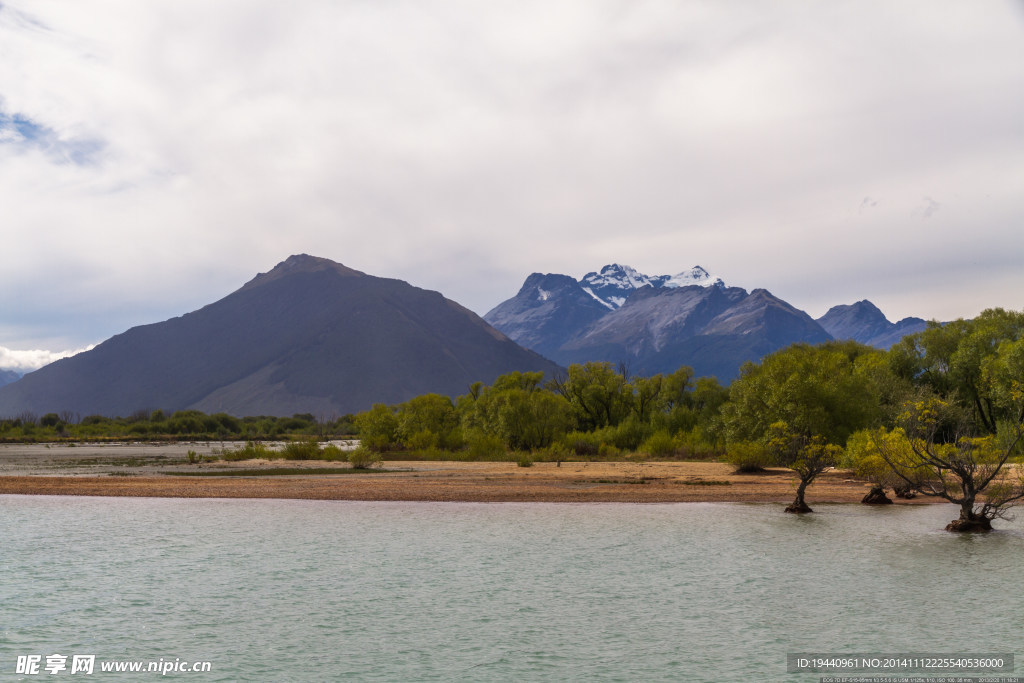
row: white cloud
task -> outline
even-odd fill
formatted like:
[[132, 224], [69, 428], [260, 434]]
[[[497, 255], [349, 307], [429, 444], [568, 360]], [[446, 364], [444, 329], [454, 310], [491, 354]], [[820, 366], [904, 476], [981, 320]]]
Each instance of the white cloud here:
[[72, 351], [55, 352], [37, 349], [33, 350], [13, 350], [0, 346], [0, 370], [14, 370], [20, 372], [31, 372], [60, 359], [69, 357], [92, 349], [95, 345], [91, 345], [85, 348]]
[[[576, 0], [477, 3], [466, 0], [304, 2], [164, 0], [12, 0], [0, 6], [0, 189], [4, 196], [4, 267], [0, 272], [0, 343], [20, 348], [53, 343], [75, 347], [209, 303], [293, 253], [308, 252], [437, 290], [481, 313], [515, 292], [528, 273], [539, 270], [580, 275], [615, 260], [649, 273], [674, 273], [699, 262], [730, 283], [767, 289], [810, 311], [871, 296], [887, 314], [946, 318], [974, 314], [988, 305], [1024, 308], [1024, 274], [1000, 270], [1005, 253], [1024, 254], [1019, 188], [1024, 186], [1023, 17], [1012, 2], [972, 6], [953, 1], [797, 3]], [[48, 132], [48, 144], [28, 142], [2, 120], [18, 115]], [[966, 249], [973, 267], [958, 296], [948, 296], [949, 271]]]

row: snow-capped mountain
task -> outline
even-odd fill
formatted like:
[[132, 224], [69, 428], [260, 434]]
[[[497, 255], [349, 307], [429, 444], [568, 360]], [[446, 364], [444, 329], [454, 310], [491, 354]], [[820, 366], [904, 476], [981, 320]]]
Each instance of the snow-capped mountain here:
[[766, 354], [795, 342], [819, 343], [832, 339], [852, 339], [886, 349], [905, 335], [924, 329], [925, 321], [911, 317], [892, 324], [870, 301], [833, 308], [818, 321], [764, 289], [747, 290], [728, 286], [699, 266], [672, 276], [647, 276], [626, 265], [611, 264], [578, 280], [566, 275], [534, 273], [527, 278], [517, 295], [501, 303], [484, 316], [485, 320], [516, 342], [562, 365], [588, 361], [624, 363], [635, 373], [670, 372], [682, 365], [692, 366], [698, 375], [714, 375], [724, 382], [735, 378], [743, 361], [758, 361]]
[[795, 341], [821, 342], [830, 336], [807, 315], [763, 290], [748, 291], [726, 285], [699, 266], [675, 275], [647, 276], [626, 265], [612, 264], [577, 281], [565, 275], [535, 273], [529, 276], [516, 296], [498, 305], [483, 318], [520, 344], [562, 364], [591, 360], [627, 363], [635, 373], [669, 372], [683, 365], [690, 365], [700, 374], [714, 375], [725, 381], [733, 378], [745, 360], [758, 360], [765, 354]]
[[603, 267], [600, 272], [589, 272], [578, 282], [583, 290], [611, 311], [620, 308], [632, 292], [645, 286], [658, 287], [713, 286], [724, 286], [724, 282], [719, 278], [714, 278], [703, 268], [699, 265], [675, 275], [648, 276], [627, 265], [611, 264]]

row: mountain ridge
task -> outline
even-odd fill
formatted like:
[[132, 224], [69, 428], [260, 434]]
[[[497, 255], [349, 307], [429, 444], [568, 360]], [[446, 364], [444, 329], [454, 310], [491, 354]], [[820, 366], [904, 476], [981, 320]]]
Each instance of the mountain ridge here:
[[835, 338], [851, 338], [886, 349], [904, 335], [924, 328], [924, 321], [912, 317], [893, 325], [868, 301], [848, 307], [835, 307], [818, 320], [760, 287], [750, 291], [728, 286], [699, 266], [675, 276], [648, 276], [626, 265], [613, 263], [576, 280], [568, 275], [532, 273], [516, 295], [489, 310], [483, 318], [514, 340], [563, 365], [587, 361], [625, 363], [637, 372], [668, 372], [684, 364], [692, 366], [697, 374], [712, 374], [725, 381], [734, 378], [743, 362], [760, 360], [766, 354], [795, 342], [819, 343]]
[[543, 370], [550, 375], [561, 370], [556, 364], [515, 344], [471, 311], [433, 291], [417, 288], [400, 280], [372, 276], [318, 257], [296, 254], [221, 299], [179, 317], [128, 329], [86, 352], [55, 362], [0, 389], [0, 415], [69, 410], [86, 414], [125, 415], [140, 409], [196, 409], [240, 415], [270, 414], [285, 415], [302, 412], [343, 414], [369, 408], [372, 403], [397, 403], [424, 393], [461, 394], [475, 381], [488, 381], [513, 370]]

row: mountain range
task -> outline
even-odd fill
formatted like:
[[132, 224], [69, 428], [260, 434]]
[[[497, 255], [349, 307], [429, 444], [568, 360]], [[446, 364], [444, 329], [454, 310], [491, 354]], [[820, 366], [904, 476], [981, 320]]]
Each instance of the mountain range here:
[[372, 276], [323, 258], [297, 254], [222, 299], [178, 318], [126, 330], [86, 352], [54, 362], [18, 379], [16, 372], [0, 371], [0, 416], [67, 411], [83, 414], [127, 415], [137, 411], [194, 409], [239, 415], [342, 414], [368, 409], [373, 403], [398, 403], [423, 393], [462, 394], [477, 380], [486, 383], [510, 371], [544, 371], [550, 378], [575, 362], [604, 361], [625, 365], [632, 374], [671, 372], [687, 364], [699, 375], [731, 381], [742, 365], [792, 343], [850, 339], [884, 348], [927, 324], [917, 317], [892, 323], [869, 301], [834, 307], [817, 320], [765, 290], [730, 287], [698, 265], [675, 275], [647, 276], [626, 265], [612, 264], [577, 280], [567, 275], [533, 273], [516, 294], [481, 317], [439, 294], [397, 280]]
[[167, 321], [132, 328], [81, 354], [55, 362], [0, 388], [0, 415], [70, 411], [85, 414], [126, 415], [145, 409], [221, 411], [237, 415], [343, 414], [367, 409], [374, 403], [399, 403], [422, 393], [464, 394], [475, 381], [489, 382], [508, 371], [544, 371], [550, 376], [561, 368], [534, 352], [523, 349], [468, 310], [436, 292], [416, 288], [400, 280], [375, 277], [322, 258], [300, 255], [291, 257], [224, 298], [201, 309]]
[[647, 276], [626, 265], [612, 264], [576, 280], [568, 275], [531, 273], [517, 294], [483, 315], [485, 320], [517, 342], [563, 365], [586, 361], [606, 361], [627, 366], [631, 372], [642, 374], [672, 371], [684, 364], [693, 367], [697, 375], [715, 376], [725, 383], [736, 377], [743, 361], [756, 361], [768, 353], [796, 342], [818, 343], [832, 339], [851, 339], [886, 348], [900, 338], [925, 326], [925, 321], [911, 317], [893, 325], [870, 301], [834, 308], [817, 320], [763, 289], [746, 290], [728, 286], [699, 266], [674, 276]]

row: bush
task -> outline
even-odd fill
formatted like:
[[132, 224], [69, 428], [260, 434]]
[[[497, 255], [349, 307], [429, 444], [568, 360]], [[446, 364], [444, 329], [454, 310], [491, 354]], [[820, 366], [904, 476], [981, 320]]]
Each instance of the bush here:
[[320, 455], [320, 448], [318, 442], [314, 439], [308, 439], [306, 440], [289, 442], [284, 446], [282, 454], [285, 459], [292, 460], [311, 460], [318, 459]]
[[678, 442], [666, 431], [658, 431], [646, 439], [640, 446], [641, 451], [653, 457], [667, 457], [675, 455], [678, 450]]
[[328, 444], [321, 449], [319, 458], [326, 461], [346, 461], [349, 454], [334, 444]]
[[534, 451], [533, 455], [534, 461], [543, 461], [547, 462], [567, 460], [572, 454], [563, 444], [555, 443], [545, 448]]
[[600, 438], [594, 433], [575, 431], [569, 433], [561, 439], [561, 443], [566, 449], [579, 456], [593, 456], [597, 455], [601, 444]]
[[678, 450], [676, 457], [701, 460], [713, 460], [725, 455], [726, 451], [720, 442], [718, 442], [701, 427], [697, 426], [689, 431], [677, 435], [675, 439]]
[[369, 469], [381, 461], [381, 455], [363, 446], [360, 446], [348, 453], [348, 460], [352, 467], [356, 469]]
[[222, 452], [222, 459], [226, 461], [238, 461], [250, 459], [269, 459], [276, 455], [276, 452], [271, 450], [261, 443], [252, 441], [248, 441], [244, 447], [235, 450], [227, 449]]
[[725, 461], [735, 466], [737, 473], [750, 473], [761, 472], [772, 463], [771, 455], [768, 449], [764, 444], [748, 441], [729, 443]]
[[533, 459], [530, 454], [524, 453], [519, 456], [517, 460], [517, 466], [526, 468], [532, 467], [533, 463]]
[[492, 460], [498, 458], [502, 458], [506, 453], [506, 449], [504, 443], [500, 437], [493, 435], [489, 435], [479, 431], [471, 432], [466, 441], [466, 454], [470, 460]]

